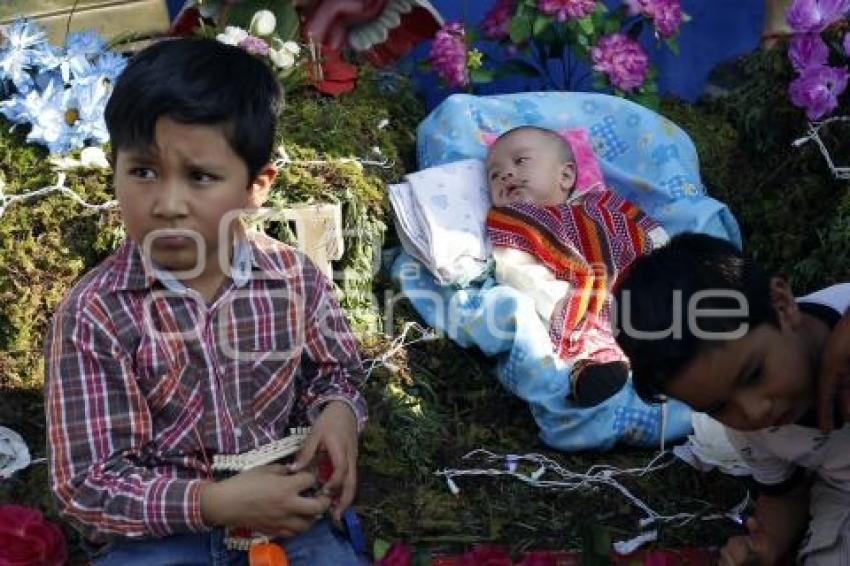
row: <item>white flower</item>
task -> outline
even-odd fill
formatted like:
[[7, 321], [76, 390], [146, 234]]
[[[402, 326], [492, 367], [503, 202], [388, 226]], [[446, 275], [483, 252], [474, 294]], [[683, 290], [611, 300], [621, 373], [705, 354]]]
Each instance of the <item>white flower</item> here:
[[238, 46], [240, 42], [247, 38], [249, 34], [246, 30], [236, 26], [226, 26], [224, 33], [217, 34], [216, 39], [220, 42], [229, 45]]
[[288, 69], [294, 66], [297, 57], [300, 53], [301, 48], [293, 41], [284, 42], [277, 38], [273, 38], [269, 53], [269, 57], [273, 64], [282, 69]]
[[261, 37], [270, 36], [275, 31], [277, 22], [273, 13], [268, 10], [259, 10], [253, 16], [249, 26], [249, 29], [252, 34]]
[[100, 146], [90, 146], [85, 148], [81, 151], [80, 160], [83, 167], [94, 167], [108, 169], [109, 165], [105, 152]]

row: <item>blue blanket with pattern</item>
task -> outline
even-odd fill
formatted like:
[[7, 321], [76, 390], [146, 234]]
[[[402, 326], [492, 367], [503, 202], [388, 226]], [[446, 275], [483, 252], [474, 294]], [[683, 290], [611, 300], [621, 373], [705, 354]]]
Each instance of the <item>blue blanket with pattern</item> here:
[[[624, 99], [596, 93], [548, 92], [490, 96], [454, 95], [442, 102], [421, 124], [418, 131], [418, 156], [420, 169], [463, 159], [486, 157], [485, 133], [500, 133], [518, 125], [531, 124], [558, 130], [583, 126], [588, 131], [608, 185], [660, 222], [671, 235], [685, 231], [697, 231], [723, 237], [741, 246], [738, 225], [726, 206], [707, 195], [699, 176], [698, 155], [689, 137], [674, 123], [652, 111]], [[578, 408], [569, 401], [569, 365], [553, 354], [548, 332], [529, 297], [491, 280], [461, 290], [441, 286], [420, 263], [403, 253], [393, 263], [392, 274], [423, 319], [464, 347], [475, 346], [497, 358], [497, 378], [505, 388], [528, 402], [544, 442], [560, 450], [609, 449], [619, 441], [645, 447], [658, 444], [663, 434], [666, 440], [680, 439], [691, 431], [690, 411], [677, 401], [668, 403], [662, 419], [662, 407], [643, 404], [630, 385], [601, 405], [590, 408]]]

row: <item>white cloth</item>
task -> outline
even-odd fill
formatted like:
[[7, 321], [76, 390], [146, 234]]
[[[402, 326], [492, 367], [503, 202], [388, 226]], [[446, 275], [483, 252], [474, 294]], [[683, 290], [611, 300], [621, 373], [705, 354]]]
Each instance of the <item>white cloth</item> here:
[[401, 243], [406, 251], [425, 265], [441, 284], [463, 286], [487, 272], [490, 249], [485, 227], [487, 213], [491, 205], [484, 164], [478, 159], [468, 159], [430, 168], [406, 175], [404, 182], [389, 186], [389, 198], [394, 211]]

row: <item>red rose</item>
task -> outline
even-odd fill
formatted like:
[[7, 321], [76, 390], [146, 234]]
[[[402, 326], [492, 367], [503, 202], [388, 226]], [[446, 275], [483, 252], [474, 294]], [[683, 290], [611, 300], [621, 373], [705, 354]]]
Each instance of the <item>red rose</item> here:
[[46, 520], [39, 510], [12, 504], [0, 506], [0, 566], [50, 566], [64, 564], [67, 557], [67, 548], [63, 533], [56, 525]]

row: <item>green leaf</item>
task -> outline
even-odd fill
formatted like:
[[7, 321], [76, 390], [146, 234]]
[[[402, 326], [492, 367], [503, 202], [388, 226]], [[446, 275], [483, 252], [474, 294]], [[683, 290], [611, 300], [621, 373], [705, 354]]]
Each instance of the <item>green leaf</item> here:
[[602, 75], [596, 74], [593, 81], [593, 86], [595, 90], [600, 90], [605, 89], [608, 85], [606, 78]]
[[609, 35], [615, 33], [619, 30], [621, 25], [619, 20], [615, 18], [608, 18], [604, 24], [603, 30], [605, 35]]
[[499, 67], [498, 71], [495, 76], [498, 78], [510, 76], [526, 76], [530, 77], [539, 75], [538, 69], [526, 61], [516, 59], [508, 61]]
[[677, 39], [678, 38], [672, 37], [665, 40], [666, 45], [671, 52], [678, 56], [680, 52]]
[[391, 545], [388, 541], [378, 538], [376, 538], [373, 545], [373, 555], [376, 560], [379, 560], [385, 556]]
[[647, 108], [654, 110], [658, 110], [660, 106], [660, 98], [658, 94], [644, 92], [628, 97], [633, 101]]
[[474, 45], [480, 38], [480, 34], [477, 28], [467, 26], [465, 29], [465, 37], [467, 45]]
[[488, 83], [493, 81], [495, 77], [494, 73], [489, 70], [481, 68], [470, 70], [470, 77], [473, 82], [478, 83]]
[[592, 35], [594, 31], [594, 26], [592, 17], [588, 15], [578, 20], [578, 25], [581, 30], [588, 35]]
[[511, 21], [509, 33], [511, 41], [517, 44], [523, 44], [528, 40], [532, 33], [532, 26], [528, 18], [521, 17], [516, 17]]
[[532, 34], [536, 36], [541, 35], [545, 31], [550, 28], [553, 22], [553, 18], [550, 16], [542, 14], [538, 14], [537, 18], [534, 21], [532, 28]]

